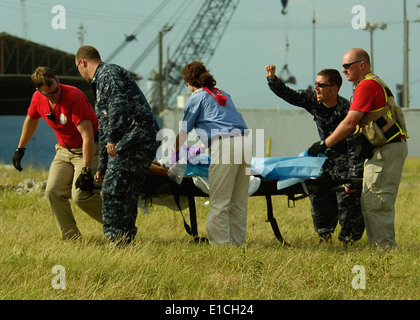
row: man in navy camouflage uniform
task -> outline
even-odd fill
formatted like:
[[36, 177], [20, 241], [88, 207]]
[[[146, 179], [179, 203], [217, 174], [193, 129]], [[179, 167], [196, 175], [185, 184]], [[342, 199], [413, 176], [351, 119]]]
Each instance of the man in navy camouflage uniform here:
[[[338, 95], [342, 82], [341, 74], [335, 69], [325, 69], [318, 73], [314, 90], [293, 90], [285, 85], [275, 74], [276, 66], [268, 65], [266, 69], [268, 84], [271, 90], [278, 96], [293, 105], [303, 108], [313, 115], [321, 140], [329, 136], [346, 116], [349, 109], [349, 101]], [[360, 203], [361, 189], [351, 193], [338, 192], [334, 194], [322, 191], [310, 196], [312, 208], [312, 215], [315, 231], [319, 234], [321, 242], [329, 242], [336, 226], [338, 221], [342, 227], [338, 237], [344, 244], [353, 243], [362, 237], [364, 230], [364, 223]], [[325, 154], [328, 158], [324, 164], [322, 176], [342, 178], [363, 178], [363, 159], [356, 156], [354, 148], [355, 144], [353, 135], [350, 135], [347, 139], [326, 150]]]
[[103, 182], [102, 188], [103, 202], [102, 200], [103, 231], [106, 237], [112, 241], [119, 241], [130, 242], [135, 236], [137, 232], [136, 222], [138, 197], [141, 192], [150, 167], [160, 143], [156, 141], [156, 135], [159, 129], [149, 104], [138, 86], [128, 71], [119, 66], [102, 62], [99, 52], [92, 46], [82, 46], [76, 54], [76, 66], [82, 76], [91, 84], [95, 97], [95, 109], [99, 122], [99, 144], [100, 150], [98, 170], [96, 177], [98, 182]]

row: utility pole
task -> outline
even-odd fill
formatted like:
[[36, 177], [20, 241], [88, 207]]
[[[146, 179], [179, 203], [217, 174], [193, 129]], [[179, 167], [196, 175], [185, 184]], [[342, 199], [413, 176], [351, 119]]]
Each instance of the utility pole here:
[[163, 89], [164, 91], [164, 80], [165, 82], [165, 86], [167, 89], [168, 74], [167, 76], [168, 65], [165, 69], [165, 74], [164, 76], [163, 65], [163, 37], [165, 33], [169, 32], [172, 28], [172, 26], [169, 27], [165, 25], [159, 32], [158, 34], [159, 58], [159, 63], [158, 61], [159, 66], [157, 83], [158, 83], [158, 113], [156, 114], [160, 114], [166, 107], [165, 108]]
[[25, 4], [25, 0], [20, 0], [21, 10], [22, 26], [23, 36], [25, 40], [28, 40], [27, 25], [27, 20]]
[[404, 0], [403, 6], [404, 5], [403, 11], [404, 19], [404, 59], [403, 92], [403, 107], [405, 108], [409, 108], [409, 67], [408, 69], [409, 61], [409, 23], [407, 19], [407, 13], [406, 0]]
[[371, 67], [371, 71], [374, 72], [374, 50], [373, 37], [374, 31], [378, 28], [382, 29], [380, 30], [385, 30], [387, 26], [387, 24], [383, 22], [378, 23], [374, 22], [375, 23], [369, 23], [369, 22], [362, 26], [363, 31], [364, 30], [368, 30], [370, 33], [370, 49]]
[[165, 102], [164, 109], [167, 109], [169, 104], [169, 81], [170, 63], [170, 59], [169, 61], [170, 53], [170, 49], [168, 45], [167, 52], [167, 58], [165, 72]]
[[86, 33], [86, 31], [82, 24], [83, 23], [81, 23], [78, 29], [78, 33], [77, 31], [79, 42], [80, 42], [80, 46], [83, 46], [84, 42], [84, 36]]
[[163, 111], [164, 107], [163, 102], [163, 78], [164, 80], [163, 73], [163, 31], [159, 31], [159, 61], [158, 90], [159, 90], [158, 95], [158, 114], [159, 114]]
[[315, 31], [316, 33], [315, 26], [316, 22], [315, 15], [315, 11], [314, 9], [313, 16], [313, 21], [312, 19], [313, 27], [313, 78], [312, 80], [316, 79], [316, 50]]

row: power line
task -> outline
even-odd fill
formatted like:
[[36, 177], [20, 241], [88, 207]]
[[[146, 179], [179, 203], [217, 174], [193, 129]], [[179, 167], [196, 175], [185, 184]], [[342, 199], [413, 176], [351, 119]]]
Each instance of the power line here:
[[136, 40], [136, 37], [140, 31], [144, 29], [155, 16], [169, 3], [169, 0], [163, 0], [157, 8], [150, 14], [146, 20], [141, 23], [133, 33], [127, 36], [127, 34], [125, 40], [121, 45], [117, 47], [115, 51], [110, 55], [106, 61], [109, 62], [119, 53], [121, 52], [128, 43], [134, 40]]
[[[183, 3], [174, 13], [170, 18], [166, 24], [164, 26], [161, 31], [165, 33], [171, 31], [174, 26], [176, 23], [181, 17], [185, 12], [184, 7], [189, 5], [193, 0], [188, 1], [190, 2], [184, 1]], [[145, 48], [141, 54], [133, 63], [129, 69], [131, 71], [135, 71], [139, 66], [156, 47], [158, 45], [159, 41], [159, 35], [157, 35], [155, 39]]]

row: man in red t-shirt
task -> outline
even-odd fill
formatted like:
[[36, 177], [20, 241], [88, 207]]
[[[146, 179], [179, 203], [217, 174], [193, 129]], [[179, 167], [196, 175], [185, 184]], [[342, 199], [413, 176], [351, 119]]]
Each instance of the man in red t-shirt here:
[[80, 237], [81, 233], [76, 225], [69, 200], [71, 198], [75, 204], [97, 221], [102, 223], [101, 198], [98, 190], [94, 190], [92, 172], [96, 172], [98, 161], [98, 144], [94, 141], [98, 131], [98, 121], [94, 110], [85, 94], [76, 87], [60, 84], [51, 69], [47, 67], [38, 67], [32, 76], [32, 81], [36, 88], [23, 127], [19, 144], [13, 157], [13, 164], [17, 170], [22, 171], [21, 162], [24, 155], [25, 148], [35, 132], [41, 116], [55, 132], [58, 142], [55, 148], [56, 154], [51, 164], [46, 189], [46, 195], [58, 227], [64, 240]]
[[[401, 131], [396, 135], [392, 135], [392, 139], [388, 140], [386, 144], [374, 148], [372, 156], [365, 161], [364, 168], [362, 200], [362, 212], [364, 216], [369, 245], [376, 245], [385, 250], [396, 247], [394, 222], [395, 216], [395, 203], [402, 174], [404, 163], [408, 153], [408, 149], [406, 141], [406, 133]], [[347, 52], [343, 58], [343, 71], [348, 81], [353, 82], [356, 86], [351, 106], [347, 116], [339, 125], [333, 133], [323, 141], [314, 143], [308, 150], [309, 154], [316, 156], [317, 154], [334, 145], [352, 133], [365, 116], [384, 107], [387, 103], [385, 89], [376, 81], [368, 78], [371, 74], [370, 58], [367, 52], [358, 47]]]

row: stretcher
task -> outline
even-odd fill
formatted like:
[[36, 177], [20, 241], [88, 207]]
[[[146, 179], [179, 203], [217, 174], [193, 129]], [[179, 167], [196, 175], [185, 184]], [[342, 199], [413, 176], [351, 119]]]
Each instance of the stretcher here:
[[[193, 237], [195, 242], [207, 241], [205, 237], [199, 237], [197, 229], [197, 219], [195, 197], [208, 197], [208, 195], [195, 185], [192, 177], [184, 177], [180, 185], [168, 177], [166, 169], [152, 165], [147, 178], [143, 194], [143, 198], [151, 198], [164, 195], [173, 196], [178, 208], [182, 215], [186, 232]], [[337, 192], [344, 191], [343, 185], [351, 184], [351, 189], [360, 189], [362, 184], [362, 178], [352, 178], [344, 179], [321, 177], [314, 179], [308, 179], [304, 181], [279, 190], [277, 187], [277, 180], [260, 177], [261, 183], [259, 187], [251, 196], [260, 196], [265, 197], [266, 203], [266, 208], [267, 222], [269, 222], [276, 238], [282, 245], [289, 245], [285, 240], [282, 235], [273, 211], [272, 196], [282, 195], [287, 196], [289, 207], [294, 207], [295, 201], [303, 199], [316, 192], [324, 190], [327, 192]], [[182, 212], [179, 199], [183, 196], [188, 198], [189, 218], [191, 224], [188, 224]]]

